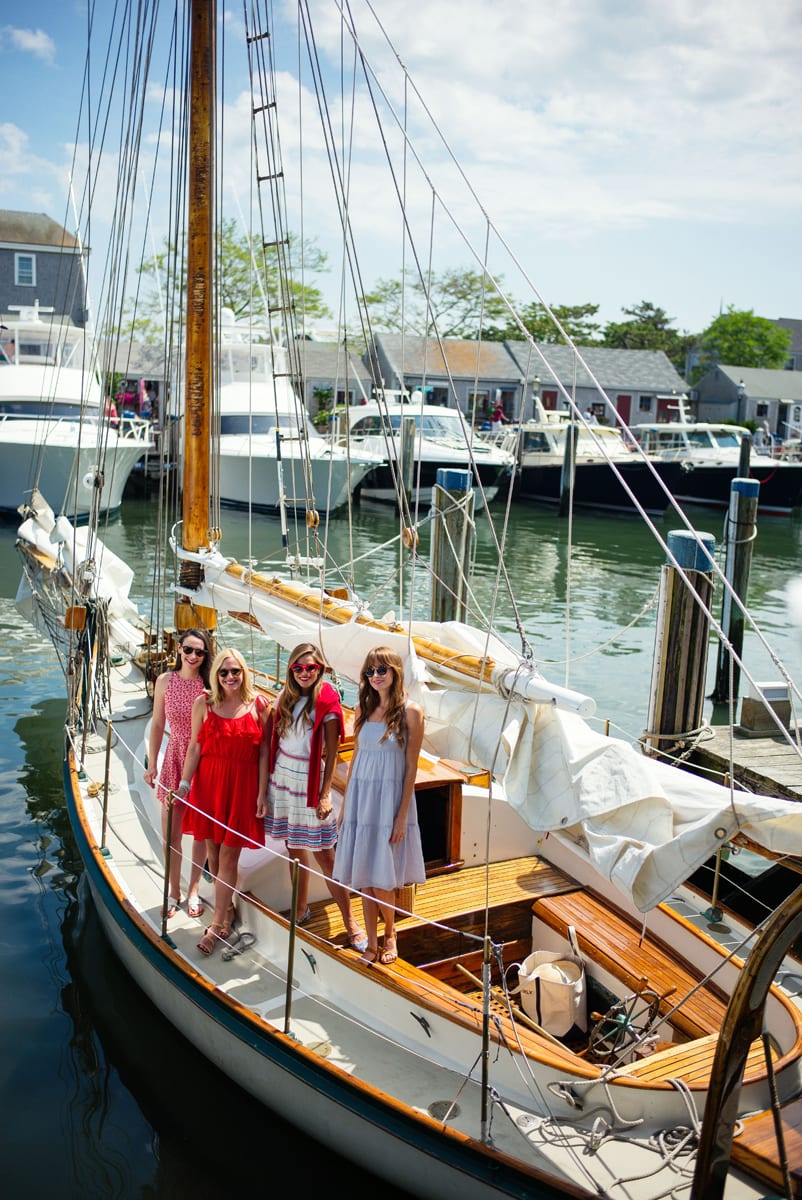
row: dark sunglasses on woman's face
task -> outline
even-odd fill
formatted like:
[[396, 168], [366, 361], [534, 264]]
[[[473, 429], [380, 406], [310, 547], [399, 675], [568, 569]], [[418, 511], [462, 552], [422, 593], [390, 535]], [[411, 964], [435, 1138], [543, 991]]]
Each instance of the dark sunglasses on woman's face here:
[[241, 668], [221, 668], [218, 672], [219, 677], [225, 679], [230, 675], [233, 679], [239, 677], [242, 673]]
[[373, 677], [374, 674], [382, 677], [386, 676], [389, 669], [385, 664], [374, 668], [366, 668], [364, 671], [364, 676], [369, 679]]
[[182, 645], [181, 648], [182, 654], [186, 656], [192, 656], [201, 658], [205, 657], [206, 651], [205, 649], [192, 646]]
[[321, 669], [321, 663], [302, 664], [296, 663], [291, 666], [291, 670], [296, 674], [305, 673], [310, 673]]

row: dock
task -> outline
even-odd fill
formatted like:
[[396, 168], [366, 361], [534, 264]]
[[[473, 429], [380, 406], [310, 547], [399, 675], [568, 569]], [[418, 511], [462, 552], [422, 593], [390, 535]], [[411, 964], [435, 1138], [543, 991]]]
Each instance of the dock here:
[[758, 795], [773, 796], [797, 801], [802, 800], [802, 759], [781, 735], [762, 734], [757, 736], [741, 727], [713, 726], [712, 733], [699, 743], [689, 759], [689, 765], [699, 773], [713, 779], [720, 780], [729, 775], [732, 768], [735, 784]]

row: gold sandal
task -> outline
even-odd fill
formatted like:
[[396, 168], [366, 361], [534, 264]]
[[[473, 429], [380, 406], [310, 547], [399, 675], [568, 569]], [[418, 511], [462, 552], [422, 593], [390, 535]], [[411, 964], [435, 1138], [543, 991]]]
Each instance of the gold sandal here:
[[216, 947], [218, 940], [222, 937], [224, 926], [213, 923], [205, 930], [204, 935], [197, 944], [197, 948], [206, 956], [210, 956]]

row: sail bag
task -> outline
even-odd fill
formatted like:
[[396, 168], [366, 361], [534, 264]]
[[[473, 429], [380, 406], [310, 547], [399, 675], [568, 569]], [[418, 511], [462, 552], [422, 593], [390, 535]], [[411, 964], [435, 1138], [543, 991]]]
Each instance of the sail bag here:
[[586, 979], [584, 963], [579, 953], [575, 930], [572, 925], [568, 931], [572, 953], [541, 950], [532, 952], [518, 967], [518, 987], [511, 990], [511, 994], [520, 993], [521, 1003], [526, 1014], [546, 1031], [556, 1037], [574, 1036], [587, 1031], [587, 1012]]

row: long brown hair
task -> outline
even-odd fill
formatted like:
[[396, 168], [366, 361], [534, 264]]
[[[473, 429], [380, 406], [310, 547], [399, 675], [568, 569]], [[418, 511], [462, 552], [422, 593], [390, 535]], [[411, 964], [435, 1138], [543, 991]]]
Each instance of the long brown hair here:
[[212, 665], [210, 686], [212, 705], [219, 705], [225, 698], [225, 694], [220, 686], [218, 672], [226, 658], [233, 658], [241, 668], [242, 672], [240, 679], [240, 698], [243, 703], [250, 703], [256, 694], [250, 671], [246, 662], [239, 650], [230, 647], [221, 649], [215, 657]]
[[407, 700], [402, 659], [396, 652], [388, 647], [382, 646], [374, 649], [369, 652], [361, 668], [358, 698], [358, 711], [354, 725], [354, 732], [356, 736], [362, 726], [379, 706], [379, 695], [364, 674], [366, 669], [385, 665], [393, 670], [393, 679], [388, 698], [388, 708], [385, 717], [386, 731], [382, 736], [382, 742], [388, 737], [390, 733], [394, 733], [400, 745], [405, 745], [406, 729], [405, 705]]
[[[284, 736], [294, 723], [294, 707], [303, 696], [305, 701], [297, 719], [302, 719], [309, 725], [313, 724], [312, 712], [321, 688], [328, 665], [317, 645], [310, 643], [301, 643], [294, 648], [289, 656], [285, 683], [276, 703], [276, 723], [275, 727], [279, 737]], [[321, 666], [314, 684], [304, 696], [295, 675], [291, 668], [299, 659], [309, 655], [313, 656]]]
[[207, 691], [210, 686], [210, 676], [211, 664], [214, 653], [211, 638], [207, 630], [194, 627], [180, 631], [176, 655], [176, 660], [173, 670], [180, 671], [183, 662], [181, 650], [185, 639], [192, 635], [203, 642], [205, 650], [199, 670], [199, 674]]

